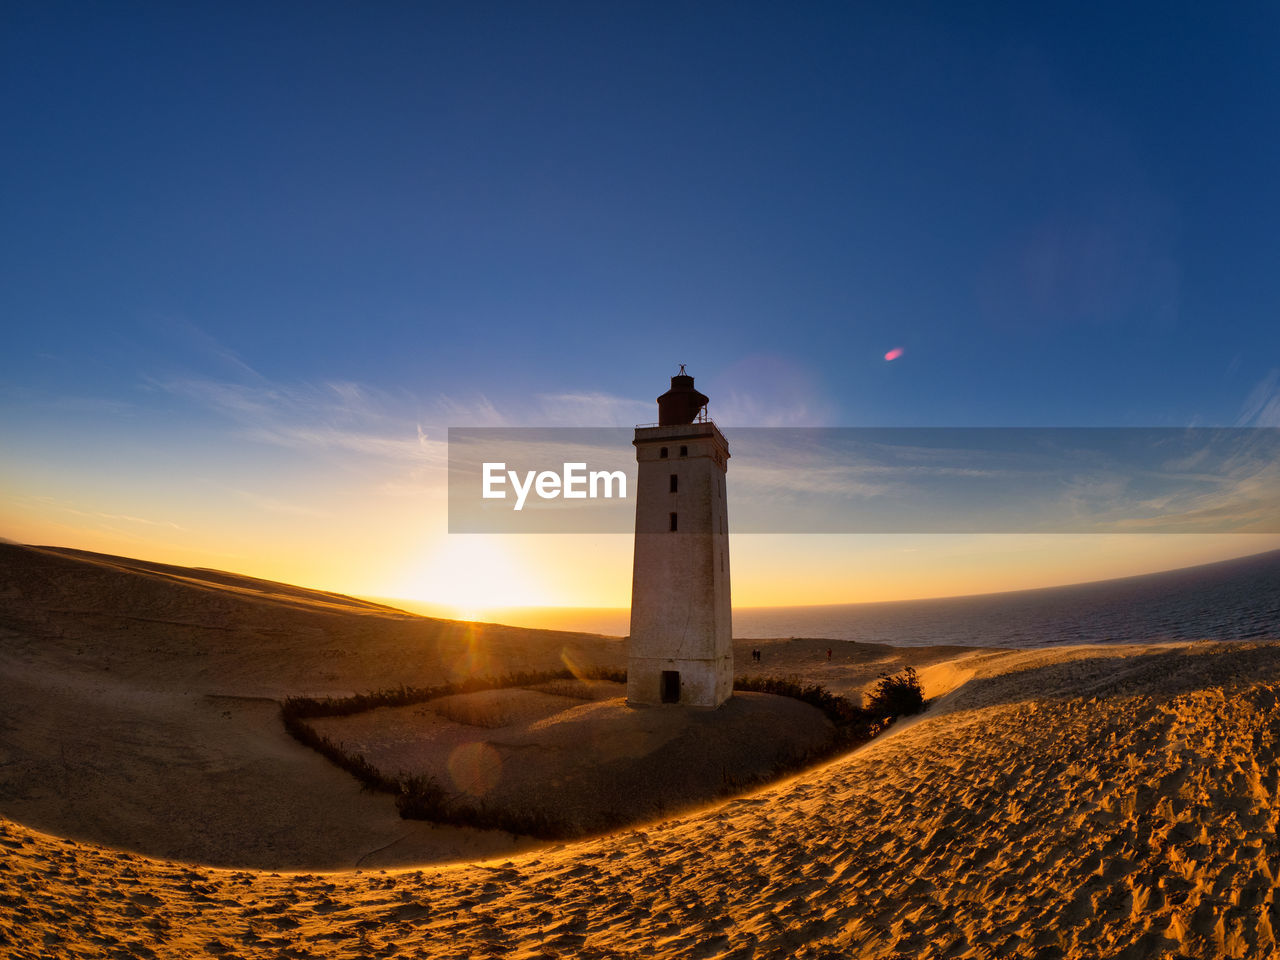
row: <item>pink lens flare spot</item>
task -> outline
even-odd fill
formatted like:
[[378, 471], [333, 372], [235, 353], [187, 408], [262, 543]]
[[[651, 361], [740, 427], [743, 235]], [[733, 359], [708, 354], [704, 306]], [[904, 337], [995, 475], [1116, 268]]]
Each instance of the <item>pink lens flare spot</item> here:
[[884, 356], [885, 361], [892, 361], [901, 357], [904, 353], [904, 349], [900, 347], [895, 347], [887, 352]]

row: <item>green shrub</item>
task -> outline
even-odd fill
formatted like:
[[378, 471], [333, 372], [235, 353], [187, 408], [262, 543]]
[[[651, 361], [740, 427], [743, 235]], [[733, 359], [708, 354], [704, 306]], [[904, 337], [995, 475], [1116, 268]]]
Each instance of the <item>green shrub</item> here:
[[922, 686], [914, 667], [907, 667], [900, 674], [892, 675], [883, 672], [867, 699], [867, 711], [877, 717], [895, 717], [919, 713], [924, 709], [925, 703]]

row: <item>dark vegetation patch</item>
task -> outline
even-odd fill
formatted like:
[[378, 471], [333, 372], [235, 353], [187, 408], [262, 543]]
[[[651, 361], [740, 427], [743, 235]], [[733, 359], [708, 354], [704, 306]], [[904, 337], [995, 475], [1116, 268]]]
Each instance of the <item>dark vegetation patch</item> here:
[[425, 687], [401, 686], [347, 697], [333, 698], [288, 697], [284, 702], [282, 711], [287, 727], [291, 718], [300, 719], [349, 716], [381, 707], [398, 707], [418, 704], [446, 696], [514, 687], [527, 687], [556, 681], [578, 679], [626, 683], [626, 671], [603, 669], [575, 673], [567, 669], [553, 671], [528, 671], [512, 673], [496, 677], [474, 677], [459, 681]]
[[919, 713], [925, 708], [925, 701], [921, 684], [914, 668], [909, 666], [901, 673], [893, 675], [882, 673], [876, 685], [867, 698], [867, 710], [880, 716], [901, 716]]
[[[307, 721], [315, 718], [351, 716], [381, 707], [404, 707], [454, 695], [580, 679], [625, 683], [626, 671], [605, 669], [576, 674], [567, 670], [514, 673], [495, 678], [474, 678], [426, 687], [400, 687], [336, 698], [288, 697], [281, 706], [283, 723], [289, 734], [355, 776], [366, 788], [394, 795], [401, 818], [503, 831], [547, 840], [561, 840], [580, 835], [572, 826], [537, 810], [518, 810], [456, 797], [431, 775], [388, 774], [369, 762], [362, 753], [353, 753], [319, 732]], [[920, 682], [913, 667], [895, 675], [882, 674], [865, 708], [816, 684], [805, 684], [789, 678], [758, 676], [735, 679], [734, 690], [783, 696], [799, 700], [820, 710], [834, 726], [834, 735], [825, 749], [781, 757], [768, 776], [726, 781], [722, 793], [737, 793], [831, 758], [870, 741], [890, 726], [898, 716], [921, 712], [925, 705]], [[613, 826], [622, 827], [628, 820], [620, 814]]]

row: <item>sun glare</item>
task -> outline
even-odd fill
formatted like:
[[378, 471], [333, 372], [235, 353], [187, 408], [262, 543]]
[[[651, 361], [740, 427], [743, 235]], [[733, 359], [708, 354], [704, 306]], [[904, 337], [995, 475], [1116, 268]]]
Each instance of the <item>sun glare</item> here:
[[506, 546], [503, 536], [473, 535], [451, 535], [435, 542], [403, 581], [397, 596], [451, 607], [459, 619], [480, 619], [487, 609], [504, 606], [532, 606], [543, 602], [546, 593], [541, 578]]

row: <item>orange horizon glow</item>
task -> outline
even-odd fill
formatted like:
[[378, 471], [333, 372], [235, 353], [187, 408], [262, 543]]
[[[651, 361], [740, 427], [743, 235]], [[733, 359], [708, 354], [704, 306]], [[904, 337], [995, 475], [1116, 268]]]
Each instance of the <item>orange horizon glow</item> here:
[[[985, 595], [1066, 586], [1158, 573], [1257, 554], [1280, 546], [1273, 537], [1268, 544], [1242, 550], [1212, 551], [1201, 556], [1199, 551], [1173, 551], [1166, 556], [1182, 558], [1177, 562], [1158, 564], [1143, 562], [1141, 556], [1115, 556], [1110, 562], [1081, 569], [1064, 564], [1050, 570], [1028, 571], [1012, 559], [1001, 580], [992, 580], [995, 568], [976, 571], [969, 576], [937, 576], [930, 580], [915, 580], [895, 587], [879, 582], [860, 591], [844, 593], [820, 592], [812, 588], [785, 595], [772, 588], [743, 600], [735, 583], [733, 608], [744, 610], [789, 607], [836, 606], [865, 603], [898, 602]], [[537, 603], [458, 605], [442, 599], [380, 594], [365, 599], [408, 604], [407, 610], [456, 619], [494, 622], [506, 613], [518, 612], [527, 619], [537, 620], [541, 613], [562, 610], [613, 612], [629, 610], [629, 596], [613, 603]]]
[[[437, 608], [435, 615], [467, 620], [495, 619], [501, 611], [567, 608], [625, 609], [630, 604], [632, 539], [630, 535], [448, 535], [428, 502], [406, 512], [404, 497], [379, 504], [371, 498], [362, 514], [344, 517], [330, 504], [300, 501], [295, 510], [264, 516], [226, 509], [233, 516], [184, 517], [168, 526], [146, 521], [145, 504], [78, 505], [0, 499], [0, 534], [18, 542], [70, 548], [192, 567], [205, 567], [304, 587]], [[739, 535], [732, 538], [732, 594], [736, 608], [822, 605], [907, 600], [1004, 592], [1102, 580], [1192, 566], [1280, 548], [1280, 536], [1245, 534], [1164, 534], [1024, 535]]]

